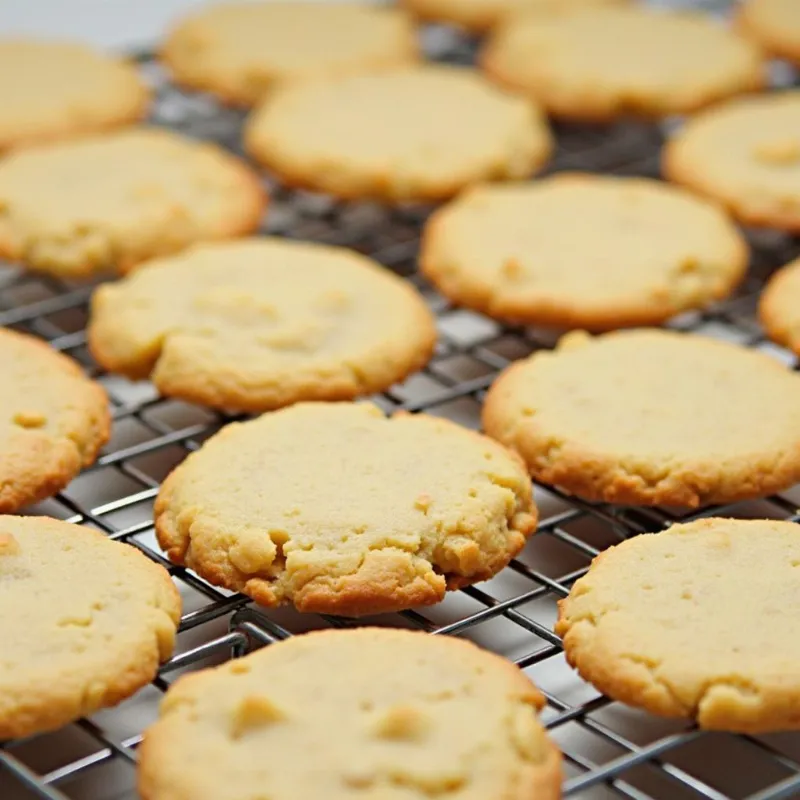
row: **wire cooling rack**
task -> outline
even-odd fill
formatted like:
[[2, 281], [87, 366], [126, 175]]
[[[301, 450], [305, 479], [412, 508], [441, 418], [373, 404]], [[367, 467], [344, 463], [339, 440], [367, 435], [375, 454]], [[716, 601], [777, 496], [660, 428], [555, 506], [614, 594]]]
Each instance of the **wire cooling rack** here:
[[[597, 553], [627, 537], [711, 513], [799, 520], [800, 487], [761, 501], [740, 503], [679, 518], [664, 510], [590, 505], [537, 486], [541, 527], [517, 560], [495, 579], [453, 594], [437, 607], [360, 621], [462, 636], [513, 659], [537, 682], [549, 700], [542, 718], [565, 755], [566, 797], [687, 800], [691, 798], [773, 800], [800, 796], [800, 734], [744, 736], [702, 733], [685, 723], [659, 719], [606, 700], [567, 667], [558, 637], [553, 633], [557, 600], [566, 595]], [[180, 673], [216, 663], [308, 629], [357, 624], [354, 620], [258, 609], [247, 598], [216, 589], [189, 571], [167, 564], [152, 534], [152, 506], [160, 481], [179, 462], [228, 420], [221, 414], [159, 397], [149, 383], [133, 383], [97, 371], [84, 346], [90, 287], [0, 267], [0, 324], [37, 335], [76, 358], [106, 386], [113, 405], [114, 435], [98, 462], [56, 497], [40, 504], [31, 511], [83, 523], [135, 546], [171, 572], [182, 593], [185, 609], [175, 655], [151, 685], [128, 701], [54, 733], [0, 745], [0, 800], [42, 797], [52, 800], [132, 800], [136, 797], [134, 767], [142, 729], [155, 718], [161, 694]], [[386, 410], [426, 411], [477, 428], [482, 395], [499, 370], [515, 359], [554, 344], [553, 333], [503, 327], [477, 314], [452, 308], [413, 274], [423, 209], [390, 210], [363, 204], [341, 207], [322, 197], [273, 189], [274, 197], [264, 232], [354, 247], [408, 277], [424, 294], [438, 317], [440, 341], [435, 357], [425, 370], [374, 399]], [[672, 326], [745, 344], [794, 365], [790, 354], [766, 342], [752, 313], [761, 287], [771, 270], [800, 254], [800, 244], [781, 235], [760, 233], [752, 239], [755, 252], [751, 275], [734, 298], [704, 313], [689, 313], [673, 321]], [[560, 127], [554, 170], [579, 169], [629, 175], [656, 175], [663, 133], [654, 126], [626, 124], [608, 129]], [[203, 96], [187, 95], [168, 84], [150, 56], [140, 57], [141, 67], [159, 89], [152, 121], [239, 150], [241, 116]], [[470, 45], [443, 31], [432, 30], [429, 45], [446, 60], [468, 62], [473, 54]]]

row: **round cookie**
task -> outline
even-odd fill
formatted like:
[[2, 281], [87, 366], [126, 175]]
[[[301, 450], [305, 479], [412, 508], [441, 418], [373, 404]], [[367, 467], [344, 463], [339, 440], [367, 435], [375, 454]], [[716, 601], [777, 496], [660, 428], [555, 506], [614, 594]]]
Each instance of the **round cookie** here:
[[418, 415], [399, 415], [388, 419], [373, 404], [303, 403], [248, 422], [228, 425], [176, 468], [163, 484], [155, 505], [156, 534], [172, 561], [190, 567], [212, 583], [247, 594], [266, 607], [292, 602], [298, 610], [354, 616], [392, 611], [439, 602], [447, 590], [491, 578], [519, 552], [537, 523], [529, 479], [519, 458], [487, 438], [442, 419]]
[[38, 141], [109, 129], [141, 119], [146, 113], [151, 94], [132, 65], [77, 43], [0, 38], [0, 151]]
[[93, 296], [88, 335], [90, 351], [104, 368], [137, 379], [150, 377], [162, 393], [213, 407], [259, 412], [302, 400], [340, 400], [387, 389], [429, 361], [436, 342], [435, 320], [421, 296], [408, 283], [366, 257], [347, 249], [275, 238], [263, 238], [199, 245], [181, 254], [149, 263], [119, 282], [100, 287]]
[[[232, 800], [259, 795], [275, 800], [357, 800], [364, 797], [426, 800], [442, 794], [454, 800], [532, 800], [554, 800], [560, 796], [561, 756], [544, 731], [536, 713], [544, 704], [544, 698], [522, 671], [513, 664], [464, 640], [412, 631], [377, 628], [313, 632], [276, 643], [223, 666], [183, 677], [171, 687], [162, 703], [160, 719], [146, 731], [140, 752], [139, 791], [144, 800]], [[266, 772], [260, 765], [264, 753], [270, 753], [270, 768]]]
[[473, 188], [431, 216], [424, 231], [420, 261], [423, 270], [443, 294], [455, 302], [503, 320], [528, 324], [597, 330], [645, 324], [657, 324], [682, 311], [703, 306], [730, 293], [744, 275], [748, 260], [748, 246], [733, 224], [715, 206], [661, 182], [646, 179], [563, 173], [534, 182], [490, 185]]
[[550, 114], [568, 120], [607, 122], [629, 114], [650, 117], [689, 113], [729, 95], [761, 88], [766, 74], [760, 51], [755, 45], [700, 12], [667, 12], [644, 8], [604, 6], [544, 17], [536, 14], [515, 16], [497, 30], [481, 54], [481, 64], [491, 78], [540, 102]]
[[561, 603], [556, 632], [563, 637], [566, 657], [582, 676], [609, 697], [663, 716], [692, 718], [701, 728], [754, 733], [800, 728], [800, 681], [796, 668], [800, 655], [800, 525], [782, 521], [709, 518], [674, 526], [663, 532], [637, 536], [603, 552]]
[[769, 356], [739, 346], [701, 336], [647, 329], [612, 333], [593, 338], [580, 331], [563, 337], [555, 351], [541, 351], [508, 367], [488, 392], [482, 418], [487, 433], [520, 453], [535, 479], [591, 501], [644, 505], [699, 506], [767, 495], [787, 488], [800, 480], [800, 377]]
[[189, 87], [213, 92], [228, 102], [249, 107], [260, 100], [268, 90], [285, 81], [374, 71], [417, 61], [418, 49], [414, 27], [402, 11], [363, 3], [232, 2], [203, 8], [178, 24], [166, 41], [160, 55], [178, 82]]
[[800, 356], [800, 259], [797, 259], [776, 272], [765, 287], [759, 302], [759, 318], [769, 337], [776, 342], [790, 349]]
[[3, 657], [0, 661], [0, 740], [22, 737], [54, 729], [127, 698], [154, 678], [160, 662], [167, 659], [172, 651], [181, 608], [180, 597], [167, 571], [129, 545], [114, 542], [95, 530], [47, 518], [1, 516], [0, 521], [0, 640], [3, 644]]
[[773, 55], [789, 60], [796, 64], [800, 64], [800, 5], [794, 0], [748, 0], [738, 7], [737, 22], [741, 30], [752, 38]]
[[421, 19], [437, 22], [452, 23], [468, 31], [479, 34], [487, 31], [500, 23], [513, 14], [524, 12], [551, 13], [572, 10], [586, 6], [609, 4], [624, 4], [631, 0], [403, 0], [404, 5]]
[[3, 377], [3, 390], [0, 394], [0, 513], [12, 512], [52, 495], [65, 487], [82, 468], [94, 462], [100, 448], [108, 440], [111, 422], [106, 394], [100, 385], [87, 378], [75, 362], [36, 338], [0, 327], [0, 373]]
[[156, 128], [140, 128], [29, 148], [10, 154], [0, 161], [0, 257], [23, 261], [27, 267], [60, 276], [83, 277], [113, 267], [124, 272], [146, 258], [174, 252], [197, 240], [233, 237], [256, 229], [266, 202], [259, 180], [243, 163], [211, 143], [203, 143]]
[[544, 164], [552, 148], [551, 137], [536, 107], [530, 101], [502, 93], [476, 72], [465, 68], [432, 65], [288, 86], [270, 96], [251, 117], [245, 129], [245, 145], [251, 156], [275, 173], [284, 183], [351, 199], [368, 198], [392, 202], [441, 200], [456, 194], [467, 185], [485, 180], [526, 177]]
[[800, 91], [783, 91], [735, 100], [709, 110], [689, 121], [668, 143], [664, 150], [662, 167], [666, 177], [723, 204], [744, 224], [800, 232]]

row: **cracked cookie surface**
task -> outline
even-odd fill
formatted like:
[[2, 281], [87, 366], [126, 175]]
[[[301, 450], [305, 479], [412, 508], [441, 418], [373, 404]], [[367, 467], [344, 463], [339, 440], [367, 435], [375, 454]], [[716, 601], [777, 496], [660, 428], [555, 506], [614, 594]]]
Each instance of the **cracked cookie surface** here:
[[800, 683], [795, 666], [800, 658], [800, 525], [783, 521], [710, 518], [675, 526], [657, 534], [642, 534], [602, 553], [559, 605], [560, 611], [556, 632], [563, 637], [566, 657], [585, 679], [612, 698], [663, 716], [691, 718], [704, 728], [753, 733], [800, 728]]
[[619, 178], [575, 173], [519, 184], [498, 184], [474, 188], [432, 215], [425, 228], [420, 259], [423, 271], [450, 300], [501, 319], [529, 324], [598, 329], [660, 323], [673, 315], [727, 296], [741, 279], [747, 266], [748, 249], [744, 238], [720, 210], [702, 200], [657, 181], [635, 178]]
[[140, 119], [146, 114], [150, 93], [134, 66], [77, 43], [3, 37], [0, 41], [0, 151], [34, 142], [114, 128]]
[[108, 440], [111, 422], [106, 393], [99, 384], [89, 379], [72, 359], [54, 350], [41, 340], [7, 329], [0, 329], [0, 370], [3, 376], [3, 388], [0, 394], [0, 513], [12, 512], [50, 496], [62, 489], [85, 467], [94, 462], [100, 448]]
[[375, 199], [390, 202], [435, 201], [451, 197], [466, 186], [487, 180], [526, 178], [544, 164], [553, 146], [547, 126], [534, 102], [502, 92], [473, 70], [441, 65], [429, 65], [288, 86], [269, 96], [250, 118], [245, 130], [245, 146], [252, 157], [274, 172], [286, 185], [310, 189], [349, 199]]
[[633, 5], [590, 7], [544, 17], [535, 13], [515, 16], [497, 28], [481, 55], [481, 65], [496, 82], [538, 100], [552, 116], [586, 122], [604, 122], [631, 115], [653, 118], [688, 113], [735, 94], [759, 89], [765, 81], [765, 65], [759, 47], [702, 12], [670, 12]]
[[122, 701], [154, 678], [159, 664], [170, 656], [180, 615], [180, 599], [167, 571], [127, 544], [114, 542], [92, 529], [42, 517], [0, 517], [0, 713], [0, 740], [26, 736], [60, 727], [80, 717]]
[[772, 275], [759, 300], [759, 318], [769, 337], [778, 343], [789, 348], [795, 353], [800, 355], [800, 259], [796, 259]]
[[800, 91], [781, 91], [731, 101], [708, 110], [686, 122], [668, 142], [663, 151], [662, 168], [667, 178], [724, 205], [743, 224], [800, 232]]
[[419, 415], [398, 415], [388, 419], [372, 404], [302, 403], [249, 422], [228, 425], [179, 465], [163, 484], [155, 505], [156, 533], [172, 561], [189, 566], [211, 582], [249, 595], [267, 607], [291, 602], [301, 611], [332, 613], [354, 616], [438, 603], [449, 590], [492, 577], [520, 551], [537, 520], [530, 481], [519, 459], [494, 441], [445, 420]]
[[345, 249], [273, 238], [263, 238], [201, 245], [179, 255], [149, 263], [121, 281], [100, 287], [93, 297], [88, 336], [92, 354], [105, 368], [135, 378], [150, 377], [163, 394], [217, 407], [255, 412], [284, 406], [299, 400], [339, 400], [383, 390], [424, 365], [432, 354], [436, 339], [435, 321], [421, 296], [405, 281], [364, 256]]
[[[541, 694], [517, 666], [464, 640], [418, 632], [372, 628], [313, 632], [279, 642], [223, 666], [179, 679], [162, 702], [160, 718], [145, 734], [140, 754], [139, 790], [144, 800], [237, 800], [259, 796], [277, 800], [357, 800], [364, 797], [406, 800], [445, 797], [455, 800], [553, 800], [560, 796], [560, 753], [547, 737], [536, 713], [545, 703]], [[185, 769], [190, 760], [198, 769]]]
[[580, 331], [563, 337], [554, 351], [540, 351], [506, 369], [491, 388], [484, 404], [483, 421], [487, 433], [520, 453], [535, 479], [589, 500], [626, 504], [696, 506], [768, 495], [800, 482], [800, 376], [769, 356], [743, 347], [697, 335], [642, 329], [591, 337]]
[[174, 252], [198, 240], [232, 238], [256, 229], [266, 201], [257, 176], [242, 162], [215, 145], [196, 141], [156, 128], [135, 128], [113, 133], [36, 146], [17, 151], [0, 160], [0, 257], [22, 261], [27, 267], [60, 276], [83, 277], [112, 268], [124, 272], [147, 258]]
[[419, 57], [415, 29], [405, 14], [396, 9], [353, 3], [338, 3], [330, 5], [289, 2], [229, 2], [205, 7], [179, 23], [167, 39], [160, 56], [178, 82], [193, 88], [213, 92], [228, 102], [248, 106], [257, 102], [269, 91], [284, 82], [374, 71], [416, 61]]

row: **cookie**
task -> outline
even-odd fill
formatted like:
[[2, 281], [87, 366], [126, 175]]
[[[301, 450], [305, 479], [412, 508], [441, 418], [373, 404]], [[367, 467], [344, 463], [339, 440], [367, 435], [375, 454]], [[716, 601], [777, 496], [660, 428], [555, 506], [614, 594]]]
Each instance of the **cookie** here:
[[478, 34], [484, 33], [504, 21], [513, 14], [525, 12], [550, 13], [572, 10], [586, 6], [627, 3], [631, 0], [403, 0], [404, 5], [417, 16], [426, 21], [452, 23], [470, 32]]
[[797, 259], [776, 272], [770, 279], [761, 296], [759, 303], [759, 318], [769, 337], [776, 342], [790, 349], [800, 356], [800, 259]]
[[274, 238], [251, 239], [199, 245], [179, 255], [152, 261], [121, 281], [100, 287], [94, 294], [88, 331], [89, 347], [96, 360], [108, 370], [136, 379], [150, 377], [163, 394], [214, 407], [259, 412], [303, 400], [340, 400], [384, 390], [424, 365], [432, 355], [436, 340], [435, 320], [421, 296], [405, 281], [364, 256], [346, 249]]
[[800, 65], [800, 5], [794, 0], [748, 0], [738, 7], [737, 22], [739, 27], [746, 35], [750, 36], [771, 54], [788, 60]]
[[567, 599], [561, 600], [556, 632], [563, 637], [566, 657], [582, 676], [609, 697], [666, 717], [690, 718], [702, 728], [753, 733], [800, 728], [800, 682], [796, 668], [800, 654], [800, 525], [785, 521], [708, 518], [674, 526], [661, 533], [640, 535], [605, 551], [594, 560], [588, 574], [575, 583]]
[[487, 433], [520, 453], [535, 479], [588, 500], [637, 505], [670, 505], [692, 507], [762, 496], [788, 488], [800, 480], [800, 377], [767, 355], [732, 344], [696, 335], [646, 329], [606, 334], [593, 338], [580, 331], [563, 337], [554, 353], [542, 351], [509, 367], [492, 386], [484, 405], [483, 420]]
[[111, 423], [106, 394], [100, 385], [87, 378], [75, 362], [36, 338], [0, 327], [0, 373], [3, 377], [3, 389], [0, 393], [0, 513], [12, 512], [52, 495], [65, 487], [82, 468], [94, 462], [99, 450], [109, 437]]
[[432, 215], [424, 231], [420, 261], [423, 270], [444, 295], [457, 303], [506, 321], [565, 328], [580, 327], [595, 330], [646, 324], [657, 324], [682, 311], [702, 307], [729, 294], [742, 278], [748, 263], [748, 245], [731, 222], [715, 206], [661, 182], [646, 179], [563, 173], [534, 182], [483, 186], [472, 189]]
[[24, 262], [27, 267], [63, 277], [85, 277], [112, 267], [124, 272], [147, 258], [176, 251], [195, 241], [233, 237], [256, 229], [265, 205], [265, 196], [257, 177], [244, 164], [215, 145], [202, 143], [157, 128], [140, 128], [29, 148], [14, 152], [0, 160], [0, 257]]
[[132, 65], [77, 43], [23, 39], [0, 38], [0, 151], [40, 141], [111, 129], [140, 119], [145, 116], [150, 98], [150, 92]]
[[709, 110], [689, 121], [668, 143], [663, 151], [662, 168], [667, 178], [725, 205], [744, 224], [800, 232], [800, 91], [784, 91], [736, 100]]
[[0, 661], [0, 740], [22, 737], [54, 729], [126, 699], [155, 677], [159, 663], [167, 659], [172, 651], [181, 608], [180, 597], [167, 571], [129, 545], [114, 542], [95, 530], [47, 518], [0, 516], [0, 640], [3, 644], [3, 657]]
[[[464, 640], [405, 630], [362, 628], [313, 632], [276, 643], [226, 665], [180, 678], [163, 699], [159, 720], [146, 731], [140, 751], [139, 790], [143, 800], [231, 800], [258, 795], [276, 800], [355, 800], [366, 797], [423, 800], [443, 794], [456, 800], [503, 798], [507, 800], [554, 800], [560, 796], [560, 753], [549, 740], [535, 712], [544, 705], [544, 698], [522, 671], [513, 664]], [[270, 753], [270, 769], [263, 769], [263, 753]]]
[[213, 92], [227, 102], [250, 107], [277, 85], [289, 81], [375, 71], [417, 61], [418, 49], [414, 27], [402, 11], [359, 3], [232, 2], [206, 6], [178, 24], [164, 44], [161, 57], [177, 82], [191, 88]]
[[251, 117], [245, 128], [245, 146], [251, 156], [276, 174], [287, 185], [324, 192], [346, 199], [374, 199], [392, 202], [441, 200], [452, 196], [466, 186], [484, 180], [526, 177], [543, 165], [552, 150], [551, 137], [536, 107], [529, 100], [504, 94], [484, 80], [477, 72], [464, 68], [430, 65], [325, 81], [291, 85], [273, 93]]
[[490, 578], [519, 552], [537, 523], [530, 482], [520, 460], [493, 441], [445, 420], [421, 415], [399, 415], [388, 419], [373, 404], [303, 403], [247, 422], [228, 425], [176, 468], [161, 487], [154, 510], [157, 538], [173, 562], [190, 567], [212, 583], [245, 593], [267, 607], [292, 602], [299, 611], [357, 616], [437, 603], [448, 590]]
[[547, 16], [533, 14], [516, 16], [497, 29], [481, 54], [481, 63], [488, 75], [500, 84], [537, 100], [555, 117], [581, 121], [606, 122], [628, 115], [651, 117], [689, 113], [728, 96], [762, 87], [766, 75], [761, 53], [755, 44], [720, 25], [708, 15], [698, 12], [668, 12], [645, 8], [606, 6]]

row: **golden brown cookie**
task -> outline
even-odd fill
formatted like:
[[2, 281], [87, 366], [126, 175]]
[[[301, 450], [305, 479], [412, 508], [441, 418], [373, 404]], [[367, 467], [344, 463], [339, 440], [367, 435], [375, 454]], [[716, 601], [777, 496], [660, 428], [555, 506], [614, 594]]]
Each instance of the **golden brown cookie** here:
[[800, 231], [800, 91], [783, 91], [736, 100], [713, 108], [688, 121], [668, 143], [664, 150], [662, 166], [666, 177], [726, 206], [743, 224], [768, 227], [795, 232]]
[[202, 143], [158, 128], [136, 128], [114, 133], [28, 148], [0, 159], [0, 257], [24, 262], [27, 267], [61, 276], [82, 277], [110, 268], [126, 271], [147, 258], [174, 252], [196, 241], [234, 237], [256, 229], [267, 201], [258, 179], [245, 164], [211, 143]]
[[110, 540], [96, 530], [42, 517], [0, 517], [0, 640], [3, 646], [0, 661], [0, 740], [27, 736], [60, 727], [97, 710], [120, 703], [154, 678], [160, 662], [167, 659], [172, 651], [181, 608], [180, 597], [167, 571], [130, 546]]
[[179, 465], [162, 486], [154, 508], [157, 539], [175, 563], [187, 565], [212, 583], [246, 593], [267, 607], [292, 602], [298, 610], [355, 616], [397, 610], [440, 602], [446, 591], [492, 577], [518, 553], [537, 523], [530, 482], [520, 460], [495, 442], [446, 420], [420, 415], [399, 415], [388, 419], [372, 404], [304, 403], [243, 423], [228, 425]]
[[759, 314], [760, 320], [770, 338], [800, 355], [800, 259], [797, 259], [776, 272], [765, 287], [759, 302]]
[[791, 61], [796, 64], [800, 63], [800, 4], [793, 0], [747, 0], [738, 7], [737, 22], [740, 28], [745, 34], [750, 36], [771, 54]]
[[651, 117], [689, 113], [726, 97], [762, 87], [766, 72], [760, 50], [750, 41], [729, 30], [708, 15], [697, 12], [665, 12], [638, 6], [624, 7], [606, 6], [585, 8], [568, 13], [545, 16], [539, 14], [517, 15], [498, 28], [482, 52], [481, 62], [488, 75], [502, 85], [523, 93], [541, 103], [550, 114], [566, 119], [605, 122], [630, 114]]
[[[542, 695], [515, 665], [464, 640], [403, 630], [363, 628], [314, 632], [279, 642], [225, 665], [181, 678], [169, 691], [162, 703], [160, 720], [146, 731], [140, 753], [139, 790], [144, 800], [239, 800], [258, 796], [278, 800], [356, 800], [367, 797], [424, 800], [442, 795], [455, 800], [554, 800], [560, 796], [560, 753], [548, 738], [535, 712], [545, 704]], [[264, 753], [269, 753], [270, 768], [263, 770]]]
[[65, 487], [82, 468], [94, 462], [100, 448], [108, 440], [111, 422], [106, 394], [100, 385], [86, 377], [74, 361], [33, 337], [0, 327], [0, 372], [3, 383], [0, 400], [0, 513], [12, 512], [52, 495]]
[[702, 728], [754, 733], [800, 728], [800, 681], [796, 668], [800, 655], [800, 525], [784, 521], [710, 518], [675, 526], [661, 533], [640, 535], [602, 553], [560, 604], [557, 633], [563, 637], [566, 657], [585, 679], [612, 698], [663, 716], [692, 718]]
[[134, 67], [117, 58], [105, 55], [79, 43], [9, 38], [0, 38], [0, 151], [35, 142], [106, 130], [140, 120], [146, 113], [151, 94]]
[[591, 337], [579, 331], [563, 337], [555, 351], [541, 351], [509, 367], [489, 390], [482, 417], [487, 433], [520, 453], [536, 479], [588, 500], [628, 504], [689, 506], [730, 502], [782, 491], [800, 480], [800, 376], [767, 355], [732, 344], [700, 336], [667, 331], [641, 329]]
[[103, 285], [94, 294], [88, 333], [90, 350], [104, 368], [134, 378], [150, 377], [163, 394], [215, 407], [258, 412], [303, 400], [340, 400], [387, 389], [430, 360], [436, 341], [435, 320], [421, 296], [405, 281], [364, 256], [345, 249], [276, 238], [265, 238], [199, 245], [179, 255], [154, 261], [117, 283]]
[[468, 185], [486, 180], [527, 177], [543, 165], [551, 151], [551, 137], [534, 103], [501, 92], [472, 69], [429, 65], [324, 81], [290, 85], [274, 93], [252, 115], [245, 129], [245, 142], [248, 153], [290, 186], [302, 187], [349, 199], [370, 198], [389, 202], [434, 201], [449, 198]]
[[419, 58], [414, 26], [402, 11], [364, 3], [272, 2], [230, 2], [206, 6], [179, 23], [166, 40], [160, 55], [177, 81], [192, 88], [213, 92], [228, 102], [249, 107], [275, 86], [288, 81], [374, 71], [414, 62]]
[[421, 268], [445, 296], [458, 303], [500, 319], [528, 324], [597, 330], [646, 324], [657, 324], [682, 311], [702, 307], [729, 294], [743, 277], [749, 257], [745, 239], [717, 207], [661, 182], [647, 179], [563, 173], [535, 182], [478, 186], [432, 214], [424, 231], [420, 259]]

